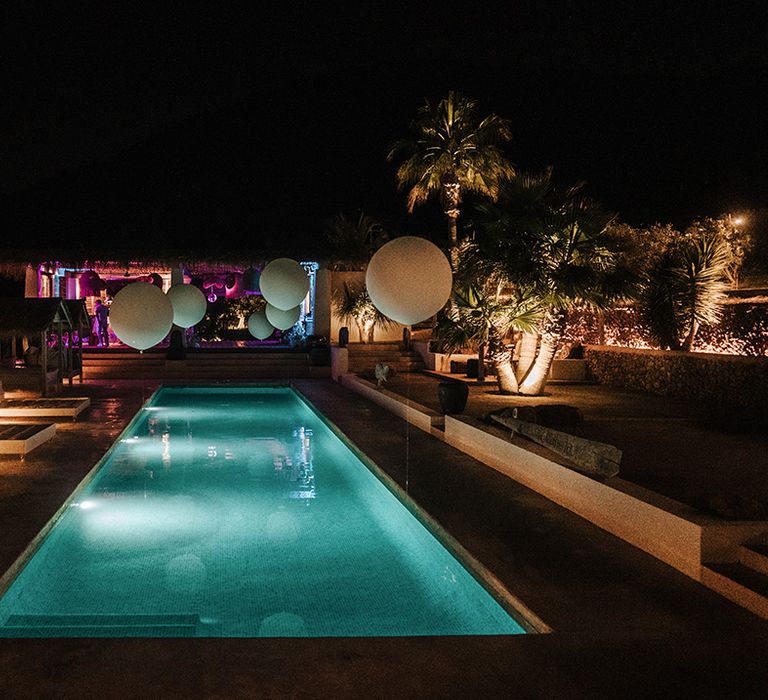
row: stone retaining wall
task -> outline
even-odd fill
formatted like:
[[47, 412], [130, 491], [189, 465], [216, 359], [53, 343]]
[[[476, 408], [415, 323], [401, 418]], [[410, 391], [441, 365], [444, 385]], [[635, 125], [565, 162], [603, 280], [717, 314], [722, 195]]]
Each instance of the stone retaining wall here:
[[765, 411], [768, 407], [768, 357], [755, 357], [649, 350], [590, 345], [586, 347], [585, 356], [590, 373], [600, 384], [648, 392], [666, 396], [712, 402], [712, 405]]

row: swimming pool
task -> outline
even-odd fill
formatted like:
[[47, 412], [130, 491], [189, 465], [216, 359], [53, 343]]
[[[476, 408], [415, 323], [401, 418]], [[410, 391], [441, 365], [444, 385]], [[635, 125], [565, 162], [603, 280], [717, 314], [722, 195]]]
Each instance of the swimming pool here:
[[0, 599], [0, 637], [302, 637], [520, 634], [525, 628], [477, 580], [293, 390], [286, 388], [164, 387], [148, 401], [85, 484], [76, 491]]

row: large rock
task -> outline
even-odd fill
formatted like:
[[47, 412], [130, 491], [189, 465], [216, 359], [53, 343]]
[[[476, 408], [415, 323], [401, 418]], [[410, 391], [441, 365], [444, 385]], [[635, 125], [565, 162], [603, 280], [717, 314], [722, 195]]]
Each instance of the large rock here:
[[491, 420], [511, 430], [513, 435], [519, 434], [551, 450], [572, 462], [578, 471], [601, 479], [609, 478], [618, 475], [622, 452], [614, 446], [579, 437], [548, 427], [516, 418], [512, 414], [513, 410], [506, 409], [490, 415]]

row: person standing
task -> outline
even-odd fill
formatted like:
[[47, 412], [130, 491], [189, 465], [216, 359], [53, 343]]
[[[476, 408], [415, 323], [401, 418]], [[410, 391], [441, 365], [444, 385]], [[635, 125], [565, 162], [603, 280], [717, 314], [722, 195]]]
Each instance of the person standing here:
[[95, 311], [98, 341], [98, 346], [109, 347], [108, 319], [109, 311], [108, 307], [99, 299], [96, 300]]

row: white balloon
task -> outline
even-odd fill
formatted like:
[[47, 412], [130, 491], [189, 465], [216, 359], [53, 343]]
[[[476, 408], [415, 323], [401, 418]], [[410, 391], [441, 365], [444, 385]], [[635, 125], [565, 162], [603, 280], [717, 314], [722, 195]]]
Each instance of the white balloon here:
[[376, 308], [392, 320], [405, 325], [413, 324], [429, 318], [442, 308], [450, 297], [452, 285], [452, 273], [450, 263], [442, 251], [430, 241], [419, 237], [405, 236], [390, 241], [380, 248], [371, 259], [366, 272], [366, 286], [370, 297]]
[[259, 283], [262, 294], [267, 301], [275, 308], [286, 311], [298, 306], [304, 299], [309, 291], [309, 278], [306, 271], [294, 260], [287, 258], [278, 258], [267, 264], [261, 274]]
[[170, 331], [173, 321], [173, 308], [170, 300], [158, 286], [143, 282], [135, 282], [124, 287], [115, 297], [109, 312], [110, 325], [118, 338], [127, 345], [142, 350], [149, 348], [164, 339]]
[[282, 330], [286, 330], [292, 327], [300, 318], [301, 307], [297, 306], [288, 310], [279, 309], [268, 303], [266, 307], [266, 317], [271, 324], [276, 328]]
[[184, 328], [188, 328], [198, 323], [205, 314], [207, 306], [206, 298], [200, 289], [195, 286], [188, 284], [179, 283], [170, 287], [166, 293], [172, 305], [173, 311], [173, 323]]
[[275, 329], [275, 328], [267, 319], [266, 314], [264, 309], [253, 312], [249, 317], [247, 323], [249, 332], [256, 338], [263, 340], [271, 336]]

